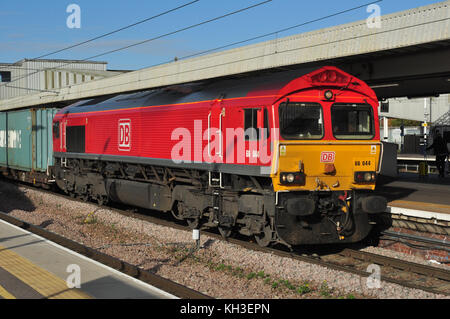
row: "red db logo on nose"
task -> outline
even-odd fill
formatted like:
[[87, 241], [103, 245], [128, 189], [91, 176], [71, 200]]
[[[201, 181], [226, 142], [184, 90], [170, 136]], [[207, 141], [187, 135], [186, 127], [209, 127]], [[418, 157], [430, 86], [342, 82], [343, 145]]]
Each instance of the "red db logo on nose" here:
[[119, 143], [118, 148], [121, 151], [129, 151], [131, 148], [131, 120], [129, 119], [121, 119], [123, 120], [119, 120], [119, 134], [118, 139]]
[[321, 155], [320, 161], [323, 163], [334, 163], [335, 159], [335, 152], [322, 152]]

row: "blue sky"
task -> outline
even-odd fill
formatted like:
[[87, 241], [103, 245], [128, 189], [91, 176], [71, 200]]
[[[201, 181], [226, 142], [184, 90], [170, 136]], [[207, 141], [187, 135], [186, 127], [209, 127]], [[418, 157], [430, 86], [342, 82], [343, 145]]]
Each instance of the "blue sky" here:
[[[91, 38], [138, 21], [189, 2], [189, 0], [167, 0], [163, 1], [149, 0], [106, 1], [100, 0], [71, 0], [9, 1], [3, 0], [0, 9], [0, 62], [15, 62], [23, 58], [33, 58]], [[258, 7], [187, 31], [123, 51], [100, 57], [96, 60], [107, 61], [109, 69], [139, 69], [170, 60], [176, 57], [181, 57], [278, 30], [371, 2], [371, 0], [322, 0], [314, 1], [292, 0], [274, 0]], [[84, 59], [98, 54], [195, 24], [263, 1], [263, 0], [201, 0], [196, 3], [148, 22], [85, 45], [47, 57], [66, 59]], [[278, 34], [280, 38], [290, 35], [365, 19], [370, 15], [364, 8]], [[385, 0], [379, 3], [382, 15], [439, 2], [430, 0]], [[81, 9], [81, 28], [68, 29], [66, 22], [69, 15], [65, 10], [72, 3], [79, 5]], [[255, 42], [274, 39], [273, 35]]]

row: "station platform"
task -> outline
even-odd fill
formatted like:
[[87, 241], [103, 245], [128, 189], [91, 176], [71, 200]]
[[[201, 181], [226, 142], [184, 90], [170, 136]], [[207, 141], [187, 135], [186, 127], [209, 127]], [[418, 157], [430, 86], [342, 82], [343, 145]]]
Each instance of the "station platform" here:
[[[424, 161], [424, 155], [422, 154], [411, 154], [405, 153], [403, 154], [398, 154], [397, 156], [397, 160], [408, 161]], [[427, 154], [426, 159], [427, 161], [431, 161], [434, 162], [436, 158], [435, 155], [429, 154]]]
[[376, 190], [377, 194], [383, 196], [388, 199], [389, 212], [398, 214], [409, 215], [416, 217], [431, 218], [442, 220], [450, 221], [450, 175], [442, 178], [435, 174], [430, 174], [426, 177], [419, 177], [419, 175], [414, 173], [399, 173], [398, 179], [390, 181], [384, 181], [377, 185]]
[[[48, 240], [10, 224], [0, 219], [0, 299], [174, 299], [178, 297], [159, 289], [67, 249]], [[74, 285], [79, 287], [69, 288]]]

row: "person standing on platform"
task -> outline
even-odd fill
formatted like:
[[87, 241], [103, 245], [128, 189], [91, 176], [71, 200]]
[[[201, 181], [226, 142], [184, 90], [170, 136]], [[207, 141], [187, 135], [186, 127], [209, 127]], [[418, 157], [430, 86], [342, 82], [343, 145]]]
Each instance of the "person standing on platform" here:
[[440, 178], [445, 176], [445, 161], [448, 154], [447, 146], [443, 138], [440, 134], [439, 130], [436, 129], [435, 132], [433, 142], [427, 149], [428, 150], [432, 148], [434, 149], [434, 154], [436, 157], [436, 165], [438, 169]]
[[446, 164], [446, 170], [447, 174], [450, 174], [450, 131], [445, 131], [447, 132], [443, 132], [444, 143], [446, 144], [447, 150], [447, 158], [445, 162]]

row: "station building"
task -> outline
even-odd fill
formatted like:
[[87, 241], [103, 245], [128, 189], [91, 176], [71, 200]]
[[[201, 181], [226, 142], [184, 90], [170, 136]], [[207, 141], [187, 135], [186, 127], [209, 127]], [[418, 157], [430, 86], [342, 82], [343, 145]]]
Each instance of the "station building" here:
[[102, 79], [127, 72], [122, 70], [107, 70], [107, 62], [97, 61], [68, 60], [54, 59], [23, 59], [14, 63], [0, 63], [0, 100], [9, 99], [30, 94], [45, 92], [52, 94], [52, 90], [56, 90], [65, 87], [91, 81]]
[[399, 150], [405, 150], [406, 153], [423, 153], [420, 146], [420, 142], [426, 132], [428, 136], [428, 145], [432, 140], [436, 129], [440, 129], [440, 134], [450, 143], [450, 94], [442, 94], [436, 96], [420, 98], [409, 98], [405, 97], [399, 98], [391, 98], [381, 102], [379, 113], [380, 119], [392, 118], [417, 121], [422, 123], [426, 123], [425, 126], [407, 127], [409, 126], [399, 127], [388, 126], [385, 132], [384, 125], [388, 122], [382, 120], [380, 125], [381, 135], [384, 141], [399, 144]]

